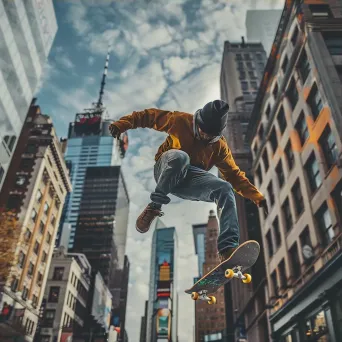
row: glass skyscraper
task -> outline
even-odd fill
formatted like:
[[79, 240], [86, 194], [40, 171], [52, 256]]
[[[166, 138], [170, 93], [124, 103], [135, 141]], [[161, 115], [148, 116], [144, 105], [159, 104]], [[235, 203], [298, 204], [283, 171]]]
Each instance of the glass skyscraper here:
[[202, 277], [203, 275], [203, 264], [205, 261], [205, 238], [206, 234], [207, 224], [197, 224], [192, 226], [193, 228], [194, 243], [195, 249], [195, 253], [197, 254], [198, 258], [198, 265], [199, 277], [198, 279]]
[[0, 0], [0, 190], [5, 177], [14, 150], [31, 102], [34, 96], [55, 36], [58, 29], [52, 0], [20, 0], [14, 1]]
[[177, 235], [174, 227], [167, 228], [159, 218], [156, 224], [156, 228], [153, 234], [152, 243], [149, 297], [147, 319], [147, 334], [146, 341], [156, 342], [162, 340], [164, 341], [177, 342], [177, 292], [176, 288], [177, 284]]
[[108, 128], [110, 124], [110, 120], [102, 120], [94, 131], [90, 131], [95, 128], [76, 120], [69, 125], [68, 143], [65, 154], [65, 160], [70, 171], [70, 176], [72, 184], [73, 190], [67, 199], [63, 212], [62, 223], [60, 229], [60, 233], [58, 237], [60, 239], [63, 229], [63, 225], [71, 225], [68, 248], [73, 248], [76, 227], [80, 208], [86, 171], [88, 167], [111, 166], [117, 166], [121, 165], [122, 155], [122, 147], [118, 141], [111, 136]]

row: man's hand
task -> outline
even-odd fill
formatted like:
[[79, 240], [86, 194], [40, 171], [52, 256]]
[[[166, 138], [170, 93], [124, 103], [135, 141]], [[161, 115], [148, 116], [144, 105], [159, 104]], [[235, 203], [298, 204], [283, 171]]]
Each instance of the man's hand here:
[[119, 139], [121, 133], [120, 132], [119, 128], [112, 123], [109, 127], [109, 130], [111, 134], [114, 138]]
[[265, 216], [268, 216], [268, 208], [266, 199], [264, 199], [260, 201], [258, 206], [259, 208], [263, 208], [263, 209]]

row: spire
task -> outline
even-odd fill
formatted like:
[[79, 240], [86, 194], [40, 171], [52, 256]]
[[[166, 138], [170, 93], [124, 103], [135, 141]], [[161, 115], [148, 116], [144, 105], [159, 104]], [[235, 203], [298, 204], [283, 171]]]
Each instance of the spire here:
[[111, 46], [109, 45], [105, 64], [103, 76], [102, 75], [101, 87], [100, 89], [98, 102], [96, 103], [96, 107], [99, 108], [101, 108], [103, 105], [102, 101], [104, 92], [105, 81], [106, 79], [108, 67], [109, 59], [110, 52]]

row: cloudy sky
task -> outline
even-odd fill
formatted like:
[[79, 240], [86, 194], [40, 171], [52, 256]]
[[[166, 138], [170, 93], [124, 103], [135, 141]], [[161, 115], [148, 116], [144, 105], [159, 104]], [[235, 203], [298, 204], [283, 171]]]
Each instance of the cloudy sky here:
[[[38, 103], [44, 113], [51, 115], [60, 137], [66, 137], [68, 124], [77, 112], [89, 107], [97, 99], [108, 44], [112, 45], [104, 103], [108, 110], [108, 116], [114, 120], [135, 110], [154, 107], [170, 110], [180, 110], [192, 113], [209, 101], [220, 97], [219, 90], [220, 64], [225, 40], [239, 41], [245, 33], [245, 17], [247, 9], [261, 9], [282, 8], [283, 0], [95, 0], [54, 0], [55, 9], [59, 28], [38, 93]], [[153, 156], [166, 135], [150, 130], [137, 129], [129, 132], [130, 146], [123, 165], [131, 202], [127, 246], [127, 252], [131, 265], [126, 325], [130, 341], [139, 341], [140, 319], [144, 311], [144, 303], [148, 298], [148, 289], [151, 241], [152, 232], [142, 235], [135, 231], [135, 220], [149, 201], [149, 194], [155, 185], [152, 174]], [[192, 224], [206, 223], [212, 204], [185, 202], [173, 198], [173, 202], [163, 209], [166, 215], [163, 220], [167, 226], [176, 226], [179, 242], [179, 283], [176, 287], [180, 294], [179, 323], [179, 342], [193, 342], [194, 308], [192, 300], [183, 291], [192, 285], [193, 277], [197, 275], [197, 263], [193, 245]]]

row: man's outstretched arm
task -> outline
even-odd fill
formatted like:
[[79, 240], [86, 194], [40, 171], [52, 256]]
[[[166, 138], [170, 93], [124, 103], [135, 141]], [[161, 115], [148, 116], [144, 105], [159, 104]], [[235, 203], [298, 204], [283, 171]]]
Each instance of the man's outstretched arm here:
[[227, 145], [224, 145], [221, 149], [219, 157], [219, 161], [215, 164], [223, 176], [225, 180], [231, 183], [235, 191], [244, 197], [249, 199], [253, 201], [256, 205], [260, 206], [264, 206], [266, 203], [265, 197], [263, 195], [248, 179], [245, 175], [245, 172], [241, 171], [235, 162], [231, 152]]
[[169, 111], [153, 108], [149, 109], [146, 109], [142, 111], [134, 111], [132, 114], [121, 117], [119, 120], [112, 123], [111, 127], [115, 126], [119, 131], [120, 134], [130, 129], [143, 128], [150, 128], [154, 129], [158, 131], [168, 132], [171, 127], [172, 127], [174, 119], [174, 113]]

